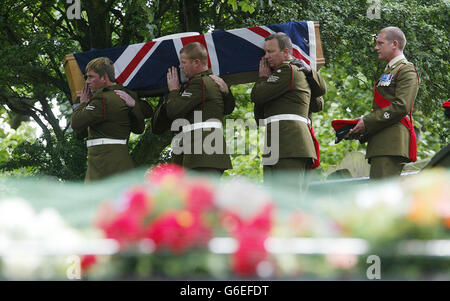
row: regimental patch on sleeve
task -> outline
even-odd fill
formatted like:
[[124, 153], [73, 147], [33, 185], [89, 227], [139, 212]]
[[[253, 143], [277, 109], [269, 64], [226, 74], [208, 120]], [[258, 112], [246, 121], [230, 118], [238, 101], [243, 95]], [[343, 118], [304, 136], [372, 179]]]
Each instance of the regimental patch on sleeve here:
[[267, 80], [267, 82], [275, 82], [279, 80], [279, 77], [277, 76], [271, 75]]
[[390, 113], [389, 112], [385, 112], [383, 116], [384, 116], [385, 119], [389, 119], [390, 117]]
[[191, 97], [192, 95], [192, 93], [186, 91], [182, 91], [184, 92], [180, 95], [183, 97]]
[[84, 108], [87, 110], [93, 111], [95, 108], [95, 106], [89, 105], [88, 105]]

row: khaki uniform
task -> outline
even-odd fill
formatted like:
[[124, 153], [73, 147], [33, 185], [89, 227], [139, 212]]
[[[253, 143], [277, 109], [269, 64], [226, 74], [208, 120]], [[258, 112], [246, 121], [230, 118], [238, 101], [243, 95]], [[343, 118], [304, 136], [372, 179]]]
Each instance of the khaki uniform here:
[[[308, 82], [304, 73], [294, 66], [291, 66], [287, 60], [274, 71], [270, 77], [260, 77], [255, 84], [251, 93], [251, 99], [255, 104], [255, 117], [258, 121], [275, 115], [284, 114], [294, 114], [307, 118], [309, 113], [311, 92]], [[274, 143], [279, 143], [279, 158], [316, 158], [316, 155], [311, 135], [307, 124], [303, 122], [294, 120], [284, 120], [279, 122], [279, 142], [274, 140]], [[271, 147], [271, 131], [272, 123], [269, 123], [266, 129], [266, 144]]]
[[[381, 109], [374, 101], [371, 114], [365, 115], [363, 119], [367, 134], [368, 143], [366, 157], [371, 164], [371, 169], [370, 174], [371, 178], [379, 178], [391, 176], [400, 175], [403, 167], [403, 163], [409, 162], [410, 140], [411, 139], [409, 130], [401, 123], [401, 119], [410, 113], [413, 107], [415, 99], [417, 95], [419, 86], [418, 75], [414, 65], [405, 59], [401, 59], [385, 71], [384, 74], [392, 74], [392, 79], [388, 85], [384, 85], [378, 81], [376, 87], [380, 95], [391, 102], [391, 104]], [[392, 158], [381, 158], [386, 156]]]
[[309, 85], [311, 90], [311, 100], [309, 110], [309, 116], [311, 116], [311, 113], [315, 113], [319, 112], [323, 110], [324, 101], [322, 96], [326, 94], [327, 91], [326, 84], [322, 76], [316, 70], [312, 69], [311, 74], [306, 76]]
[[[193, 77], [186, 83], [181, 91], [170, 91], [167, 102], [161, 103], [158, 107], [152, 122], [153, 132], [161, 134], [168, 129], [174, 120], [182, 118], [187, 120], [191, 124], [215, 120], [214, 121], [222, 123], [223, 116], [229, 114], [234, 110], [235, 104], [234, 97], [230, 91], [226, 96], [220, 92], [219, 87], [209, 76], [212, 72], [208, 70]], [[207, 129], [201, 128], [182, 133], [181, 128], [173, 128], [176, 137], [184, 137], [179, 146], [184, 147], [183, 143], [190, 143], [190, 153], [173, 154], [173, 162], [187, 168], [203, 170], [206, 169], [216, 169], [221, 171], [232, 168], [230, 156], [226, 152], [226, 146], [225, 139], [223, 135], [223, 129], [215, 128]], [[216, 151], [210, 154], [206, 153], [204, 148], [204, 144], [214, 146]], [[194, 120], [194, 112], [201, 112], [202, 120]], [[217, 139], [211, 139], [214, 137], [220, 137], [220, 141]], [[195, 154], [196, 148], [201, 152]]]
[[[122, 90], [130, 94], [133, 98], [137, 99], [136, 93], [123, 87], [122, 85], [117, 84], [95, 92], [89, 101], [81, 104], [75, 108], [72, 117], [72, 127], [76, 136], [87, 130], [88, 140], [101, 138], [120, 139], [129, 139], [130, 131], [138, 134], [143, 132], [145, 128], [144, 118], [139, 100], [133, 108], [128, 107], [124, 101], [119, 96], [115, 94], [114, 90]], [[129, 154], [128, 148], [126, 144], [107, 144], [88, 147], [88, 165], [85, 179], [86, 182], [101, 179], [126, 170], [132, 169], [134, 165]], [[150, 113], [151, 107], [147, 107], [146, 115]]]
[[[289, 61], [286, 61], [274, 71], [270, 77], [259, 77], [252, 90], [251, 98], [255, 105], [255, 120], [260, 124], [260, 120], [279, 114], [292, 114], [307, 118], [313, 112], [320, 111], [323, 107], [323, 100], [320, 96], [326, 92], [326, 86], [321, 76], [314, 71], [312, 75], [308, 77], [296, 66], [291, 65]], [[301, 121], [291, 120], [282, 120], [278, 122], [279, 128], [279, 142], [274, 139], [273, 143], [278, 143], [279, 149], [279, 161], [273, 165], [264, 165], [264, 181], [274, 185], [281, 184], [296, 189], [305, 190], [305, 171], [313, 164], [313, 159], [317, 159], [316, 151], [310, 130], [307, 124]], [[266, 147], [272, 147], [272, 122], [266, 126]], [[289, 171], [289, 176], [280, 178], [281, 172]], [[265, 157], [271, 157], [265, 150]], [[312, 87], [315, 91], [313, 96], [311, 92]], [[313, 83], [311, 87], [309, 82]]]

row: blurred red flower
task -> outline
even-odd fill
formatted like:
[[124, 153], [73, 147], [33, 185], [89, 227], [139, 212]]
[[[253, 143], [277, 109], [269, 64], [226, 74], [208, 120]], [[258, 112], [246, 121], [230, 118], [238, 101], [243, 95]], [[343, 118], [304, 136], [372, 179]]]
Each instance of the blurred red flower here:
[[86, 273], [91, 267], [97, 263], [97, 259], [96, 255], [83, 255], [81, 261], [81, 267], [82, 273]]
[[130, 214], [126, 211], [121, 213], [109, 224], [105, 225], [101, 228], [104, 232], [107, 238], [111, 238], [117, 240], [121, 247], [125, 247], [129, 243], [134, 242], [140, 238], [143, 231], [142, 226], [140, 220], [136, 218], [135, 214]]
[[198, 182], [190, 183], [187, 188], [187, 192], [185, 200], [187, 210], [197, 215], [202, 213], [213, 208], [214, 202], [213, 204], [214, 194], [213, 188], [205, 181], [200, 181]]
[[179, 211], [172, 211], [164, 214], [158, 217], [148, 226], [145, 237], [152, 239], [154, 242], [157, 250], [166, 247], [175, 253], [181, 253], [193, 246], [206, 244], [211, 237], [211, 230], [201, 223], [200, 219], [195, 215], [190, 212], [185, 210]]
[[233, 254], [232, 261], [232, 269], [237, 275], [248, 276], [256, 274], [256, 270], [259, 263], [263, 261], [267, 258], [267, 252], [265, 246], [265, 241], [269, 236], [272, 224], [272, 215], [274, 208], [269, 202], [257, 216], [249, 220], [244, 220], [236, 214], [232, 212], [226, 212], [224, 217], [225, 225], [238, 242], [238, 250]]
[[180, 180], [184, 177], [186, 173], [183, 167], [179, 165], [170, 163], [168, 164], [159, 164], [152, 168], [147, 177], [148, 181], [152, 183], [157, 184], [168, 178], [172, 178], [176, 180]]

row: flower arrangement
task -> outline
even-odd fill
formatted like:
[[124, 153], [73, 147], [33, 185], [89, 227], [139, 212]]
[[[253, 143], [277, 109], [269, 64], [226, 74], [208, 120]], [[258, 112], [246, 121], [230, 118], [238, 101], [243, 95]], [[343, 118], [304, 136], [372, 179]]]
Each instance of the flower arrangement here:
[[[83, 279], [233, 279], [238, 278], [303, 279], [366, 279], [367, 259], [370, 254], [381, 257], [383, 279], [428, 279], [432, 277], [449, 280], [450, 204], [449, 171], [437, 169], [408, 177], [344, 189], [329, 188], [308, 195], [306, 202], [285, 206], [287, 191], [281, 200], [275, 191], [270, 193], [260, 186], [238, 177], [219, 182], [209, 178], [188, 175], [179, 165], [161, 164], [148, 171], [142, 182], [129, 187], [115, 198], [104, 201], [95, 209], [94, 227], [81, 231], [67, 224], [55, 208], [44, 209], [36, 213], [26, 200], [0, 196], [0, 279], [67, 279], [67, 255], [76, 254]], [[86, 245], [88, 237], [106, 239], [115, 246], [105, 252], [95, 246], [76, 253], [80, 246]], [[15, 244], [39, 246], [34, 254], [28, 254], [31, 248], [22, 248], [24, 253], [12, 253], [10, 248]], [[46, 256], [39, 253], [43, 246], [49, 246], [64, 256]]]
[[274, 207], [268, 194], [261, 193], [258, 189], [253, 187], [253, 191], [258, 193], [251, 195], [243, 196], [241, 191], [247, 191], [252, 185], [246, 182], [238, 181], [231, 182], [218, 188], [209, 179], [198, 177], [188, 177], [185, 170], [179, 166], [171, 164], [161, 164], [150, 170], [147, 175], [145, 183], [129, 188], [115, 203], [107, 202], [100, 205], [95, 223], [104, 233], [106, 238], [115, 239], [120, 245], [123, 252], [137, 247], [141, 241], [145, 241], [151, 245], [152, 253], [170, 252], [178, 257], [191, 250], [208, 250], [208, 244], [213, 237], [222, 234], [233, 237], [237, 242], [237, 249], [232, 256], [232, 270], [236, 275], [247, 276], [255, 275], [258, 264], [266, 260], [268, 254], [264, 246], [264, 242], [269, 235], [272, 225], [272, 215]]

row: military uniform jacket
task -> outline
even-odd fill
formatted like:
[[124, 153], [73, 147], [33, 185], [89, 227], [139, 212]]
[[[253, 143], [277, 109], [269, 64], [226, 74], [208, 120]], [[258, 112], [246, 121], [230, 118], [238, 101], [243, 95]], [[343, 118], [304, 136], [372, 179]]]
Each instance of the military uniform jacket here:
[[[185, 85], [182, 91], [175, 90], [169, 92], [168, 99], [164, 108], [159, 107], [157, 110], [158, 114], [167, 114], [167, 119], [163, 116], [155, 116], [154, 126], [160, 118], [168, 120], [172, 123], [175, 120], [181, 118], [188, 120], [191, 125], [195, 123], [210, 121], [222, 122], [224, 115], [229, 114], [234, 110], [235, 103], [234, 98], [230, 91], [227, 95], [222, 94], [217, 84], [209, 77], [211, 70], [207, 70], [192, 77]], [[230, 157], [226, 152], [226, 145], [222, 129], [213, 128], [209, 129], [200, 128], [183, 134], [184, 139], [188, 139], [191, 146], [190, 153], [183, 153], [179, 155], [174, 155], [174, 162], [188, 168], [201, 168], [232, 169]], [[217, 146], [214, 152], [209, 154], [203, 147], [204, 143], [207, 145]], [[202, 120], [194, 120], [194, 112], [201, 112]], [[181, 127], [173, 131], [179, 135], [181, 131]], [[218, 141], [212, 137], [220, 137], [220, 141]], [[181, 146], [188, 141], [182, 141]], [[195, 154], [195, 147], [197, 147], [197, 151]]]
[[381, 109], [376, 103], [373, 103], [372, 112], [363, 118], [368, 137], [368, 144], [366, 158], [381, 156], [400, 156], [408, 159], [409, 155], [410, 141], [410, 131], [400, 122], [404, 116], [409, 115], [413, 107], [415, 99], [417, 95], [419, 85], [417, 72], [413, 64], [409, 62], [405, 59], [401, 59], [384, 72], [387, 78], [391, 77], [391, 81], [388, 85], [379, 81], [376, 83], [377, 89], [381, 96], [391, 101], [391, 104]]
[[[136, 94], [132, 91], [125, 88], [121, 85], [113, 85], [97, 91], [93, 95], [88, 102], [82, 103], [74, 109], [72, 116], [72, 127], [76, 135], [88, 129], [88, 139], [106, 138], [117, 139], [129, 139], [130, 131], [137, 133], [143, 133], [145, 126], [144, 117], [140, 108], [140, 104], [136, 100], [136, 105], [132, 108], [128, 107], [124, 101], [119, 96], [115, 94], [114, 90], [123, 90], [136, 99]], [[107, 144], [88, 147], [88, 166], [86, 176], [86, 181], [96, 180], [133, 168], [133, 163], [129, 154], [127, 145], [119, 144]]]
[[309, 110], [309, 116], [311, 113], [315, 113], [319, 112], [323, 109], [324, 101], [322, 96], [326, 94], [327, 89], [326, 88], [326, 84], [322, 76], [316, 70], [312, 69], [311, 74], [306, 76], [306, 78], [311, 90], [311, 100]]
[[[304, 73], [294, 66], [291, 66], [287, 60], [274, 71], [270, 77], [260, 77], [255, 84], [251, 93], [251, 99], [255, 104], [255, 108], [261, 108], [261, 113], [260, 118], [266, 118], [280, 114], [295, 114], [307, 118], [310, 105], [311, 90], [307, 81]], [[279, 152], [280, 158], [312, 158], [317, 159], [312, 137], [307, 124], [301, 121], [287, 120], [279, 121]], [[271, 130], [272, 122], [266, 128], [266, 142], [270, 147], [271, 139]]]

